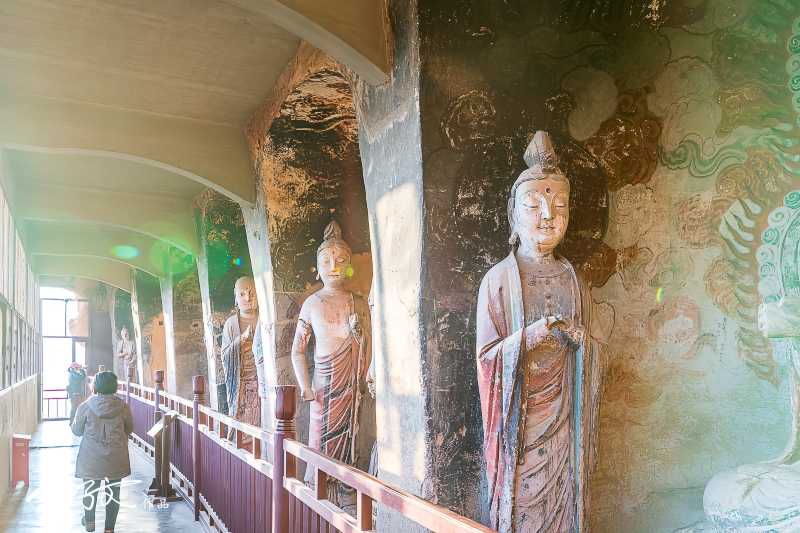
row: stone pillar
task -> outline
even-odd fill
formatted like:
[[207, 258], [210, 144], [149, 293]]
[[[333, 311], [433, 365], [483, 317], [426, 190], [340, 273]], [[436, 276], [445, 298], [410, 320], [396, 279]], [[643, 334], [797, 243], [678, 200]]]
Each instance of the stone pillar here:
[[194, 257], [172, 249], [170, 253], [169, 275], [161, 280], [161, 297], [164, 314], [164, 323], [166, 346], [166, 387], [168, 392], [188, 398], [192, 397], [192, 377], [196, 375], [207, 375], [208, 367], [204, 337], [202, 302], [197, 264]]
[[137, 365], [142, 384], [152, 387], [154, 383], [153, 378], [153, 370], [166, 370], [166, 343], [160, 285], [159, 279], [139, 270], [133, 270], [132, 312], [136, 337], [137, 353]]
[[[379, 478], [423, 497], [431, 497], [427, 483], [426, 466], [430, 449], [430, 437], [426, 423], [425, 328], [422, 306], [425, 216], [423, 196], [423, 162], [419, 100], [419, 39], [415, 1], [390, 1], [390, 11], [395, 37], [395, 63], [390, 84], [373, 88], [358, 80], [354, 85], [354, 96], [359, 128], [359, 141], [369, 215], [374, 281], [372, 327], [376, 375]], [[421, 531], [401, 517], [379, 507], [379, 527], [386, 530]]]
[[259, 318], [264, 359], [263, 368], [267, 386], [267, 396], [261, 398], [261, 409], [262, 427], [273, 430], [275, 423], [274, 411], [275, 401], [275, 386], [286, 382], [287, 377], [291, 371], [291, 363], [289, 358], [279, 359], [276, 353], [275, 328], [276, 321], [272, 264], [268, 237], [265, 199], [259, 193], [256, 207], [242, 206], [242, 210], [250, 255], [253, 276], [259, 304]]
[[202, 304], [203, 336], [208, 371], [209, 405], [217, 411], [219, 407], [217, 397], [218, 380], [218, 374], [221, 370], [221, 363], [217, 358], [218, 348], [215, 336], [215, 330], [210, 297], [208, 265], [208, 255], [206, 243], [201, 240], [201, 250], [197, 260], [197, 267], [199, 287]]
[[[173, 282], [172, 275], [168, 273], [167, 277], [159, 279], [162, 308], [162, 320], [164, 333], [165, 347], [165, 368], [163, 368], [166, 375], [166, 391], [172, 394], [177, 394], [176, 356], [175, 347], [175, 333], [174, 318], [173, 295]], [[162, 370], [155, 367], [154, 370]]]

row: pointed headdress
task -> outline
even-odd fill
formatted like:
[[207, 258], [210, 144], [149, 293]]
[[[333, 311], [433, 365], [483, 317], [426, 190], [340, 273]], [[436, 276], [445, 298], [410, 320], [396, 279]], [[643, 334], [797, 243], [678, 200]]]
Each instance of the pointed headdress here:
[[317, 256], [324, 250], [334, 246], [338, 246], [344, 248], [352, 256], [352, 252], [350, 247], [342, 237], [342, 232], [341, 228], [337, 222], [333, 219], [326, 227], [324, 231], [323, 241], [317, 251]]
[[559, 159], [555, 151], [550, 133], [538, 129], [534, 135], [527, 148], [524, 155], [524, 159], [528, 167], [519, 175], [511, 189], [511, 196], [513, 197], [516, 190], [519, 185], [526, 181], [541, 179], [546, 176], [564, 179], [568, 181], [567, 176], [560, 167]]

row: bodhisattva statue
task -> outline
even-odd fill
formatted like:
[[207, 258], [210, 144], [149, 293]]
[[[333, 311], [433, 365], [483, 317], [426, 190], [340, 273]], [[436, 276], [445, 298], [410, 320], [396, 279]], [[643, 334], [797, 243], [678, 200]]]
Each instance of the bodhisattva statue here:
[[[336, 222], [331, 222], [325, 230], [324, 239], [317, 252], [317, 269], [324, 286], [306, 299], [301, 308], [292, 348], [292, 362], [304, 401], [310, 401], [309, 446], [333, 458], [354, 466], [359, 458], [358, 450], [364, 448], [358, 445], [360, 404], [371, 359], [369, 310], [365, 301], [344, 287], [351, 270], [351, 249], [341, 236], [341, 230]], [[330, 500], [343, 507], [350, 505], [350, 493], [332, 482], [327, 489]], [[313, 334], [314, 341], [314, 371], [312, 380], [309, 374], [306, 352]], [[305, 481], [310, 484], [314, 475], [310, 468]]]
[[123, 376], [128, 377], [129, 368], [134, 368], [134, 376], [133, 380], [136, 381], [135, 373], [137, 365], [135, 343], [130, 339], [128, 327], [123, 326], [120, 332], [120, 340], [117, 346], [116, 355], [120, 360], [120, 364]]
[[229, 416], [249, 424], [260, 427], [261, 423], [262, 372], [258, 359], [254, 353], [254, 344], [260, 340], [258, 304], [254, 281], [249, 277], [241, 277], [235, 283], [235, 299], [238, 313], [228, 318], [223, 327], [221, 354], [224, 369]]
[[560, 168], [549, 134], [539, 130], [524, 155], [529, 168], [521, 173], [512, 187], [508, 201], [512, 252], [484, 276], [479, 291], [477, 313], [477, 365], [484, 429], [484, 451], [488, 482], [491, 525], [501, 533], [585, 531], [587, 484], [594, 457], [600, 377], [599, 353], [587, 330], [591, 305], [590, 294], [571, 264], [554, 251], [565, 235], [569, 219], [570, 182]]

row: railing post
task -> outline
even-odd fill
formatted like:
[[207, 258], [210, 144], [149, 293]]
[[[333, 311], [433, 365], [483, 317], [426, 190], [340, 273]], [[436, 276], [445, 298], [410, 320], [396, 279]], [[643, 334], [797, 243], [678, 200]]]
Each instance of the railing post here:
[[126, 396], [126, 400], [129, 406], [131, 403], [131, 385], [133, 378], [133, 374], [135, 369], [128, 365], [127, 372], [127, 377]]
[[[161, 441], [163, 432], [155, 436], [153, 445], [154, 447], [155, 476], [150, 487], [151, 494], [158, 494], [160, 487], [161, 457], [162, 453]], [[160, 405], [160, 394], [163, 389], [164, 374], [164, 370], [156, 370], [154, 373], [155, 388], [154, 399], [154, 409], [153, 424], [157, 423], [161, 418]]]
[[291, 385], [276, 386], [276, 404], [275, 412], [276, 422], [274, 434], [274, 445], [272, 491], [272, 533], [284, 533], [289, 531], [288, 494], [284, 487], [284, 478], [288, 476], [295, 477], [295, 460], [291, 457], [285, 461], [284, 444], [285, 439], [296, 439], [295, 423], [296, 395], [296, 387]]
[[205, 386], [205, 378], [201, 375], [197, 375], [192, 377], [193, 387], [193, 429], [192, 446], [193, 468], [193, 490], [194, 520], [199, 522], [201, 505], [200, 495], [202, 479], [201, 466], [201, 436], [199, 428], [200, 422], [200, 405], [204, 402]]

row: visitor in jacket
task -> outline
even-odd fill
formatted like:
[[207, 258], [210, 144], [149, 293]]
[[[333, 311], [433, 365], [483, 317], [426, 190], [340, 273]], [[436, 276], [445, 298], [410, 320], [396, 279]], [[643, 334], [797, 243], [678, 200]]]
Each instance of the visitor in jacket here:
[[70, 425], [73, 422], [77, 408], [84, 401], [86, 394], [86, 371], [80, 363], [74, 362], [68, 368], [68, 384], [66, 389], [70, 402]]
[[[72, 426], [72, 432], [82, 438], [76, 464], [76, 477], [84, 480], [84, 495], [83, 499], [84, 515], [82, 522], [87, 532], [93, 532], [95, 528], [95, 510], [101, 494], [105, 495], [105, 533], [113, 532], [120, 504], [120, 487], [121, 479], [130, 475], [131, 471], [128, 449], [128, 435], [132, 432], [133, 426], [132, 416], [128, 405], [116, 395], [117, 389], [117, 376], [112, 372], [97, 373], [94, 380], [94, 395], [78, 407]], [[106, 489], [101, 491], [101, 485], [105, 481]]]

